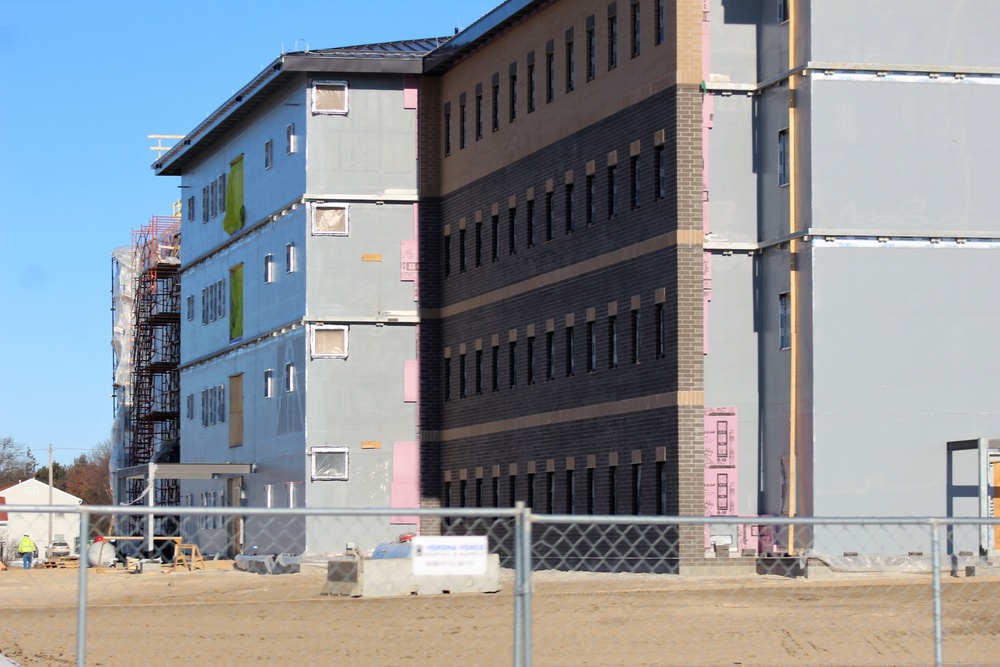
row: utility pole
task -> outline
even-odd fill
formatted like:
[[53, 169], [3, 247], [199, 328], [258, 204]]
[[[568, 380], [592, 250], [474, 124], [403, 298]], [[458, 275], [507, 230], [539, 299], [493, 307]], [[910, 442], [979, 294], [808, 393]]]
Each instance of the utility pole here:
[[53, 535], [53, 515], [51, 509], [53, 502], [53, 448], [51, 442], [48, 447], [48, 503], [50, 506], [50, 511], [48, 514], [48, 553], [46, 557], [51, 554]]

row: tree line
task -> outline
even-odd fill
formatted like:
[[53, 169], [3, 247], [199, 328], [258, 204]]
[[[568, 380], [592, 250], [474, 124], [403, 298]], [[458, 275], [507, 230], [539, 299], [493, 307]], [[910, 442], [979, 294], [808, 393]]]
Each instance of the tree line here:
[[[91, 450], [80, 455], [68, 466], [53, 461], [52, 472], [53, 487], [81, 498], [84, 505], [110, 505], [113, 501], [110, 469], [111, 445], [109, 439], [92, 446]], [[34, 478], [47, 484], [49, 479], [48, 464], [40, 465], [29, 446], [17, 441], [11, 436], [0, 437], [0, 490], [30, 478]]]

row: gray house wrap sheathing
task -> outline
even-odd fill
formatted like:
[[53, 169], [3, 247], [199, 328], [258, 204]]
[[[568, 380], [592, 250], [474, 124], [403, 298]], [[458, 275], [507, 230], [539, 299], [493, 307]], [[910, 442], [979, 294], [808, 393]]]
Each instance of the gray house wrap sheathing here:
[[[253, 474], [181, 481], [181, 504], [203, 506], [300, 507], [413, 507], [419, 504], [416, 235], [417, 203], [417, 80], [424, 55], [443, 40], [386, 43], [282, 55], [153, 165], [157, 175], [181, 176], [182, 211], [181, 449], [181, 463], [254, 463]], [[181, 530], [205, 552], [236, 553], [254, 546], [262, 553], [341, 552], [349, 541], [364, 550], [414, 527], [415, 517], [388, 516], [339, 530], [328, 525], [314, 529], [301, 522], [210, 520], [186, 523]]]

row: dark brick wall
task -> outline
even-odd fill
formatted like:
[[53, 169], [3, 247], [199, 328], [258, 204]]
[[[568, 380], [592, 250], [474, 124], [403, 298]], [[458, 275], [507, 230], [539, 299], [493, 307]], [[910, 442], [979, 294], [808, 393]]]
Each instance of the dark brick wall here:
[[[701, 97], [697, 88], [673, 87], [438, 200], [421, 201], [421, 306], [427, 310], [421, 326], [421, 421], [424, 434], [424, 496], [429, 501], [440, 494], [445, 470], [456, 480], [464, 469], [471, 489], [479, 467], [490, 490], [494, 467], [500, 468], [500, 505], [509, 505], [509, 464], [517, 464], [518, 499], [526, 499], [529, 463], [535, 467], [535, 510], [547, 508], [547, 468], [555, 470], [555, 512], [567, 512], [567, 457], [572, 459], [577, 513], [587, 512], [587, 456], [593, 457], [597, 513], [608, 513], [611, 499], [609, 467], [617, 457], [617, 513], [633, 514], [633, 451], [641, 462], [641, 513], [703, 515], [702, 370], [702, 260], [699, 240], [702, 225], [701, 180]], [[665, 291], [666, 356], [655, 356], [656, 290]], [[607, 155], [617, 151], [618, 215], [608, 219]], [[667, 196], [657, 199], [654, 135], [663, 130]], [[608, 303], [617, 303], [618, 367], [608, 368]], [[639, 141], [641, 207], [631, 209], [631, 146]], [[586, 164], [594, 160], [596, 215], [593, 226], [586, 225]], [[593, 309], [597, 341], [597, 370], [587, 373], [587, 309]], [[628, 258], [594, 270], [572, 271], [586, 261], [635, 246]], [[546, 380], [546, 321], [554, 320], [556, 379]], [[526, 190], [535, 188], [535, 247], [526, 247]], [[632, 364], [632, 298], [638, 296], [640, 309], [640, 363]], [[545, 241], [545, 196], [547, 180], [553, 181], [554, 240]], [[565, 173], [573, 170], [574, 231], [566, 233]], [[535, 385], [526, 385], [528, 325], [535, 325]], [[515, 197], [518, 228], [517, 255], [509, 255], [508, 201]], [[575, 369], [571, 378], [566, 375], [566, 315], [572, 313]], [[508, 331], [517, 329], [517, 388], [510, 388]], [[451, 401], [443, 401], [443, 349], [452, 348]], [[702, 553], [701, 531], [681, 531], [682, 553]], [[476, 339], [483, 341], [483, 394], [475, 395]], [[483, 223], [483, 267], [474, 267], [476, 212]], [[459, 398], [459, 344], [466, 345], [467, 397]], [[442, 246], [444, 225], [451, 227], [451, 274], [445, 278]], [[492, 336], [499, 338], [499, 391], [492, 392]], [[460, 272], [458, 241], [460, 218], [466, 221], [466, 272]], [[499, 214], [499, 260], [491, 261], [493, 205]], [[507, 298], [490, 297], [491, 292], [525, 283], [530, 288]], [[662, 398], [679, 392], [694, 392], [680, 406]], [[608, 414], [607, 405], [630, 400], [628, 412]], [[434, 309], [456, 307], [461, 311], [437, 320]], [[667, 480], [665, 509], [659, 494], [660, 476]], [[661, 401], [649, 409], [636, 408], [634, 401]], [[451, 485], [453, 506], [459, 505], [457, 481]], [[471, 299], [482, 299], [473, 308], [462, 305]], [[587, 406], [603, 406], [588, 417]], [[535, 419], [519, 429], [517, 420]], [[483, 503], [492, 504], [492, 493], [486, 493]], [[437, 483], [429, 479], [438, 464]]]

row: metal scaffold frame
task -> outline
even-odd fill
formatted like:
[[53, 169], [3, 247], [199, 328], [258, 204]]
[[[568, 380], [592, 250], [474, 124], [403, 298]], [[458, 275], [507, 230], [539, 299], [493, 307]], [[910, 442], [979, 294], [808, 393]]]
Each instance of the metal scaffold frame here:
[[[179, 458], [180, 387], [179, 382], [181, 293], [179, 276], [180, 218], [171, 216], [153, 216], [148, 224], [133, 232], [132, 259], [134, 282], [133, 338], [131, 352], [131, 434], [125, 449], [125, 466], [134, 466], [154, 462], [176, 462]], [[157, 505], [178, 505], [180, 498], [178, 480], [162, 479], [151, 489]], [[138, 503], [147, 491], [145, 480], [128, 479], [125, 502], [129, 504]]]

